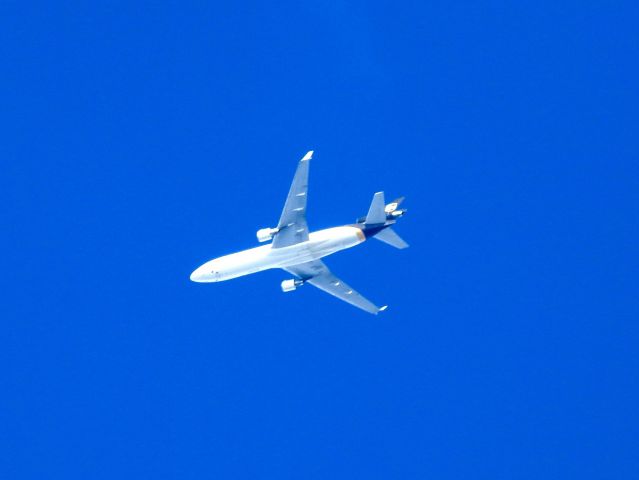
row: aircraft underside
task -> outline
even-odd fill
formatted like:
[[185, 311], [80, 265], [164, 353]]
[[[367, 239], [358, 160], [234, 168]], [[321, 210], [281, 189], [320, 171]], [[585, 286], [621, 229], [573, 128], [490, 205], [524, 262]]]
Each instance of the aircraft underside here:
[[354, 225], [331, 228], [310, 233], [306, 221], [306, 208], [309, 164], [312, 157], [312, 150], [300, 161], [277, 227], [257, 230], [257, 237], [260, 242], [272, 240], [271, 244], [257, 247], [214, 259], [197, 268], [191, 275], [191, 280], [200, 283], [219, 282], [273, 268], [281, 268], [297, 278], [282, 281], [281, 287], [284, 292], [292, 291], [307, 283], [367, 312], [375, 314], [387, 308], [376, 306], [331, 273], [320, 258], [354, 246], [372, 237], [400, 249], [408, 246], [390, 227], [407, 211], [398, 208], [403, 198], [385, 205], [383, 192], [376, 193], [370, 206], [368, 214]]

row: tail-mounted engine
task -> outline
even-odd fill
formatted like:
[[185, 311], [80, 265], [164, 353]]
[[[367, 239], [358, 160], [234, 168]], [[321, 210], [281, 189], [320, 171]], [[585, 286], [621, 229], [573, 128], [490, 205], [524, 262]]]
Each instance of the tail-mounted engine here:
[[404, 209], [397, 209], [390, 212], [387, 212], [387, 220], [391, 220], [396, 219], [404, 215], [404, 213], [408, 210]]
[[386, 205], [384, 210], [387, 216], [388, 221], [389, 220], [401, 217], [406, 211], [406, 209], [397, 209], [404, 199], [404, 196]]
[[[403, 216], [407, 211], [407, 209], [398, 209], [399, 205], [403, 202], [404, 198], [405, 197], [401, 197], [385, 205], [384, 212], [386, 215], [386, 220], [391, 221], [395, 220]], [[367, 220], [365, 216], [357, 219], [356, 222], [359, 223], [363, 223]]]
[[285, 280], [281, 282], [281, 288], [283, 292], [289, 292], [295, 290], [299, 287], [305, 283], [301, 280], [293, 279], [289, 279], [291, 280]]
[[259, 242], [265, 242], [271, 240], [275, 234], [279, 232], [279, 228], [262, 228], [264, 229], [259, 229], [256, 233], [257, 238]]

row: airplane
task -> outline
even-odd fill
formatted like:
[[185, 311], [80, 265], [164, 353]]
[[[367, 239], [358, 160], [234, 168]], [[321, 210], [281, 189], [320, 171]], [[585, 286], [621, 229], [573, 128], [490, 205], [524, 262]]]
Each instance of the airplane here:
[[314, 151], [309, 151], [299, 162], [282, 214], [276, 227], [259, 229], [256, 234], [258, 241], [271, 243], [217, 258], [205, 263], [192, 272], [189, 280], [200, 283], [219, 282], [274, 268], [280, 268], [296, 277], [281, 282], [282, 292], [290, 292], [307, 283], [367, 312], [374, 314], [386, 310], [387, 306], [378, 307], [331, 273], [321, 258], [359, 244], [372, 237], [399, 249], [407, 248], [408, 244], [390, 227], [408, 210], [398, 208], [404, 196], [386, 205], [383, 192], [375, 193], [366, 216], [360, 218], [353, 224], [320, 230], [310, 233], [306, 221], [306, 209], [308, 188], [309, 166]]

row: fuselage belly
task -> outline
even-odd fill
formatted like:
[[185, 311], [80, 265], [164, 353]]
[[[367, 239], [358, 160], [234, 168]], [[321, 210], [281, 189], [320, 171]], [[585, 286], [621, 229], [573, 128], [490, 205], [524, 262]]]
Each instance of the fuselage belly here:
[[257, 247], [214, 259], [204, 264], [192, 273], [191, 280], [198, 282], [217, 282], [227, 280], [273, 268], [283, 268], [312, 261], [354, 246], [364, 241], [365, 237], [360, 228], [349, 226], [343, 226], [318, 231], [309, 234], [309, 240], [298, 244], [280, 248], [273, 248], [270, 244]]

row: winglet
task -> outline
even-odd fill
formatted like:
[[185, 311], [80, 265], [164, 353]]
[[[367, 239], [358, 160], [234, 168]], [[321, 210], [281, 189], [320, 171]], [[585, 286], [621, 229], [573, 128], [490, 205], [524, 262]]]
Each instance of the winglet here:
[[308, 151], [304, 157], [303, 156], [302, 161], [306, 161], [312, 159], [312, 158], [314, 151], [312, 150], [310, 151]]
[[388, 308], [388, 305], [385, 305], [381, 307], [378, 310], [379, 312], [384, 311]]

